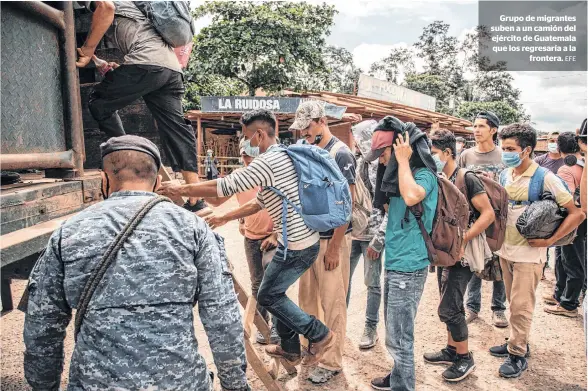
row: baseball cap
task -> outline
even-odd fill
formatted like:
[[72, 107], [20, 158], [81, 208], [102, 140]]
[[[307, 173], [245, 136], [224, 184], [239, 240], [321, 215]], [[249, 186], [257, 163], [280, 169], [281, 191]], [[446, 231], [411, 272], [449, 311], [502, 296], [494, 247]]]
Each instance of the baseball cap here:
[[295, 130], [302, 130], [307, 129], [313, 119], [318, 119], [326, 116], [326, 114], [323, 102], [318, 100], [310, 100], [300, 103], [300, 104], [296, 111], [294, 121], [290, 128], [290, 129]]
[[583, 138], [587, 138], [587, 119], [584, 119], [581, 125], [578, 137]]
[[370, 162], [374, 161], [380, 157], [387, 147], [392, 146], [398, 135], [404, 133], [405, 123], [394, 116], [387, 116], [380, 120], [374, 130], [372, 139], [371, 152], [364, 156], [365, 160]]
[[497, 115], [491, 111], [481, 111], [475, 116], [474, 120], [478, 118], [485, 119], [487, 120], [492, 127], [498, 128], [500, 124], [500, 121]]
[[161, 166], [161, 158], [159, 149], [154, 143], [147, 139], [136, 135], [125, 135], [117, 137], [112, 137], [100, 145], [101, 155], [102, 159], [109, 154], [117, 151], [130, 150], [141, 152], [150, 155], [155, 160], [158, 170]]

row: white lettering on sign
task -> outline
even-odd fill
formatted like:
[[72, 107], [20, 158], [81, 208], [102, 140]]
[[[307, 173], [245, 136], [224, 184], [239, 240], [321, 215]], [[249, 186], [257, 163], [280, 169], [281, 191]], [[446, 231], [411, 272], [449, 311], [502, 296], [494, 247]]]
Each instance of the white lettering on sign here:
[[[262, 100], [242, 98], [235, 98], [235, 110], [255, 110], [259, 109], [272, 110], [280, 110], [279, 100]], [[221, 103], [222, 99], [219, 99], [219, 109], [223, 109], [230, 108], [230, 102], [228, 106], [226, 104], [222, 105]]]
[[230, 99], [225, 99], [220, 98], [218, 101], [219, 109], [232, 109], [232, 105]]
[[394, 103], [399, 103], [413, 107], [435, 111], [436, 102], [435, 98], [394, 84], [389, 82], [365, 75], [361, 73], [358, 84], [358, 96], [382, 100]]

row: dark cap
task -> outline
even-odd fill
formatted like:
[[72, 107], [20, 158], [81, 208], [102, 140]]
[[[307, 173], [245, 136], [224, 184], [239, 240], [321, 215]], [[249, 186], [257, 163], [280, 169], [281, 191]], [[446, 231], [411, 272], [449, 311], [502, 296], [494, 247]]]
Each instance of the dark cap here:
[[587, 119], [584, 119], [580, 127], [579, 133], [578, 136], [582, 138], [586, 138], [587, 136]]
[[491, 111], [481, 111], [475, 116], [474, 120], [479, 118], [482, 119], [486, 119], [491, 127], [498, 128], [500, 124], [500, 121], [497, 115]]
[[113, 137], [100, 145], [102, 160], [107, 155], [113, 152], [125, 150], [131, 150], [145, 153], [151, 156], [155, 160], [158, 170], [161, 166], [161, 156], [158, 148], [154, 143], [147, 139], [139, 136], [131, 135], [123, 135], [125, 136]]
[[386, 148], [392, 146], [399, 134], [403, 134], [406, 126], [404, 122], [393, 116], [387, 116], [380, 120], [373, 131], [371, 151], [364, 156], [365, 161], [371, 162], [376, 160], [382, 155]]

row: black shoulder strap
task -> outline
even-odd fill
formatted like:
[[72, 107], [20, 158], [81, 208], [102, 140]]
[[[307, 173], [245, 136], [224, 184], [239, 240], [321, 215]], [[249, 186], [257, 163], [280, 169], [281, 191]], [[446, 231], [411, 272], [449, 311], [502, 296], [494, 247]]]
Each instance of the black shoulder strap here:
[[152, 199], [142, 206], [129, 221], [122, 231], [116, 237], [114, 241], [110, 244], [101, 261], [89, 277], [81, 294], [77, 308], [74, 325], [74, 339], [76, 339], [79, 332], [90, 302], [97, 287], [108, 268], [115, 258], [118, 252], [125, 242], [148, 212], [157, 204], [161, 202], [172, 202], [168, 197], [159, 196]]

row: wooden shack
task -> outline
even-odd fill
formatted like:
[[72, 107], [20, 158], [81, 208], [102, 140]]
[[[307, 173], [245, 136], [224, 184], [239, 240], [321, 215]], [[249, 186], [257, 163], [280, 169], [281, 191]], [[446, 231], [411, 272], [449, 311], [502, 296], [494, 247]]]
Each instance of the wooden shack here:
[[[222, 177], [240, 166], [239, 159], [238, 142], [241, 135], [240, 117], [242, 113], [255, 107], [250, 103], [241, 105], [239, 101], [245, 99], [249, 102], [265, 102], [269, 99], [280, 100], [279, 110], [275, 110], [273, 103], [267, 103], [266, 107], [274, 112], [278, 121], [278, 131], [281, 142], [287, 145], [295, 143], [300, 137], [300, 133], [289, 131], [299, 100], [287, 100], [288, 98], [309, 99], [319, 99], [334, 106], [345, 107], [345, 112], [360, 114], [364, 120], [369, 119], [379, 120], [387, 115], [393, 115], [406, 122], [414, 122], [418, 127], [427, 132], [433, 129], [442, 127], [453, 131], [456, 135], [471, 138], [473, 131], [466, 129], [472, 125], [469, 121], [448, 115], [395, 103], [352, 95], [327, 92], [318, 92], [298, 93], [286, 90], [282, 97], [203, 97], [203, 110], [193, 110], [186, 112], [185, 117], [192, 122], [196, 132], [198, 143], [197, 147], [200, 166], [200, 174], [203, 175], [203, 163], [207, 150], [211, 149], [220, 162], [219, 170]], [[330, 128], [333, 134], [351, 147], [354, 145], [351, 129], [351, 124], [328, 116]], [[221, 99], [220, 105], [210, 101]], [[222, 104], [223, 99], [228, 101], [225, 108]]]

